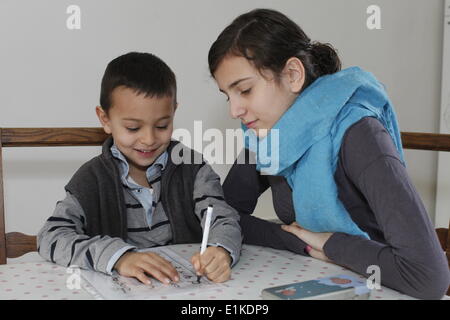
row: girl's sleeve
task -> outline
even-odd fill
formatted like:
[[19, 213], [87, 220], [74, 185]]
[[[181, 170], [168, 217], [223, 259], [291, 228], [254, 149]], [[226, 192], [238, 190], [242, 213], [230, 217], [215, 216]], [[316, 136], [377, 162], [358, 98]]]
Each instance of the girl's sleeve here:
[[[223, 187], [224, 196], [227, 203], [237, 210], [240, 215], [240, 224], [243, 236], [243, 242], [247, 244], [263, 246], [283, 250], [288, 250], [299, 254], [306, 255], [305, 250], [307, 244], [294, 235], [281, 229], [280, 224], [259, 218], [252, 215], [258, 202], [258, 198], [271, 186], [266, 176], [262, 175], [257, 171], [251, 154], [248, 149], [244, 149], [235, 162], [229, 172], [224, 182]], [[251, 160], [244, 163], [241, 159]]]
[[[259, 196], [267, 190], [270, 186], [267, 177], [259, 173], [256, 169], [256, 165], [253, 160], [254, 156], [248, 151], [250, 150], [244, 148], [244, 149], [237, 159], [228, 173], [223, 185], [224, 192], [227, 203], [234, 207], [241, 214], [251, 215], [256, 207]], [[240, 164], [239, 160], [243, 160], [244, 159], [249, 160], [245, 163]]]
[[335, 233], [325, 244], [324, 251], [327, 256], [336, 263], [368, 277], [372, 274], [368, 272], [368, 266], [378, 266], [380, 271], [381, 284], [417, 298], [432, 299], [439, 299], [445, 294], [450, 282], [448, 263], [438, 241], [436, 233], [418, 193], [411, 181], [390, 136], [380, 122], [372, 117], [361, 121], [360, 125], [354, 126], [349, 129], [342, 144], [340, 160], [349, 179], [361, 193], [374, 213], [376, 221], [385, 239], [384, 243], [342, 233]]

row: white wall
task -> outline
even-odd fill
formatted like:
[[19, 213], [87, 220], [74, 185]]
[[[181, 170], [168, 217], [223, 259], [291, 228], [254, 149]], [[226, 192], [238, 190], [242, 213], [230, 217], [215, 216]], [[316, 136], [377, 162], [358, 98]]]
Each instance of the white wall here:
[[[223, 28], [237, 15], [255, 7], [268, 7], [280, 10], [299, 23], [312, 39], [331, 43], [338, 49], [345, 66], [358, 65], [372, 72], [386, 85], [398, 114], [402, 131], [438, 132], [441, 81], [443, 0], [319, 0], [288, 0], [278, 1], [258, 0], [236, 1], [201, 0], [181, 1], [133, 0], [127, 1], [89, 0], [1, 0], [0, 5], [0, 127], [85, 126], [99, 126], [93, 110], [98, 101], [101, 76], [108, 62], [119, 55], [131, 51], [147, 51], [157, 54], [170, 65], [178, 77], [180, 106], [176, 116], [176, 126], [192, 130], [194, 120], [203, 120], [203, 128], [239, 128], [239, 123], [229, 118], [225, 99], [218, 91], [208, 73], [207, 58], [209, 47]], [[56, 201], [64, 195], [63, 186], [79, 166], [98, 152], [98, 147], [80, 148], [3, 149], [6, 203], [5, 202], [7, 231], [20, 230], [33, 234], [37, 232], [44, 220], [52, 213]], [[435, 205], [436, 171], [437, 154], [424, 151], [406, 151], [408, 169], [433, 219]], [[371, 3], [381, 7], [382, 30], [368, 30], [366, 26], [366, 9]], [[66, 25], [66, 7], [75, 3], [81, 7], [81, 30], [67, 30]], [[270, 195], [266, 195], [258, 207], [258, 215], [265, 217], [273, 217]], [[223, 179], [231, 165], [213, 165]]]
[[[443, 22], [444, 35], [443, 48], [442, 81], [441, 99], [440, 120], [440, 133], [445, 134], [450, 134], [450, 0], [445, 0], [445, 18]], [[448, 228], [450, 217], [450, 165], [450, 152], [440, 152], [438, 156], [436, 201], [435, 220], [435, 226], [438, 227]]]

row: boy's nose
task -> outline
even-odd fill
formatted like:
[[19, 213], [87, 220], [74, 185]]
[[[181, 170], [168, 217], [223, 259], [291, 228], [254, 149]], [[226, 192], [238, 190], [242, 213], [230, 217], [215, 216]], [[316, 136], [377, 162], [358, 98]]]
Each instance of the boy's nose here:
[[152, 129], [150, 127], [148, 130], [144, 130], [143, 133], [140, 138], [140, 142], [145, 145], [148, 146], [149, 146], [153, 145], [155, 141], [155, 137]]

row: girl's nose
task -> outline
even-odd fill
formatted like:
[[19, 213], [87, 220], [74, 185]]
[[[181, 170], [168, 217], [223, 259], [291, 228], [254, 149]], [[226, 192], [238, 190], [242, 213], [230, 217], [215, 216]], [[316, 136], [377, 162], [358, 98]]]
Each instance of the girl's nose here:
[[234, 102], [230, 100], [230, 114], [233, 119], [236, 119], [241, 118], [244, 114], [245, 116], [246, 111], [245, 107], [244, 107], [238, 102]]

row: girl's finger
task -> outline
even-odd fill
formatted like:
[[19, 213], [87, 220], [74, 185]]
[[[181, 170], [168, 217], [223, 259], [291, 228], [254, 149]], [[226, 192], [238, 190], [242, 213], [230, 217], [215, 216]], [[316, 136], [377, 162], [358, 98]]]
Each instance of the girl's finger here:
[[303, 228], [291, 225], [284, 225], [283, 224], [282, 229], [295, 235], [313, 248], [320, 251], [323, 249], [323, 240], [321, 236], [321, 233], [315, 233]]
[[291, 226], [295, 226], [299, 228], [301, 228], [301, 226], [296, 222], [298, 221], [295, 221], [291, 223]]
[[309, 255], [312, 257], [326, 262], [330, 262], [330, 261], [326, 255], [325, 255], [323, 251], [317, 250], [313, 248], [312, 247], [309, 251]]
[[289, 232], [295, 235], [301, 239], [303, 240], [301, 231], [304, 230], [299, 227], [296, 226], [292, 224], [290, 225], [282, 225], [281, 228], [285, 231]]

